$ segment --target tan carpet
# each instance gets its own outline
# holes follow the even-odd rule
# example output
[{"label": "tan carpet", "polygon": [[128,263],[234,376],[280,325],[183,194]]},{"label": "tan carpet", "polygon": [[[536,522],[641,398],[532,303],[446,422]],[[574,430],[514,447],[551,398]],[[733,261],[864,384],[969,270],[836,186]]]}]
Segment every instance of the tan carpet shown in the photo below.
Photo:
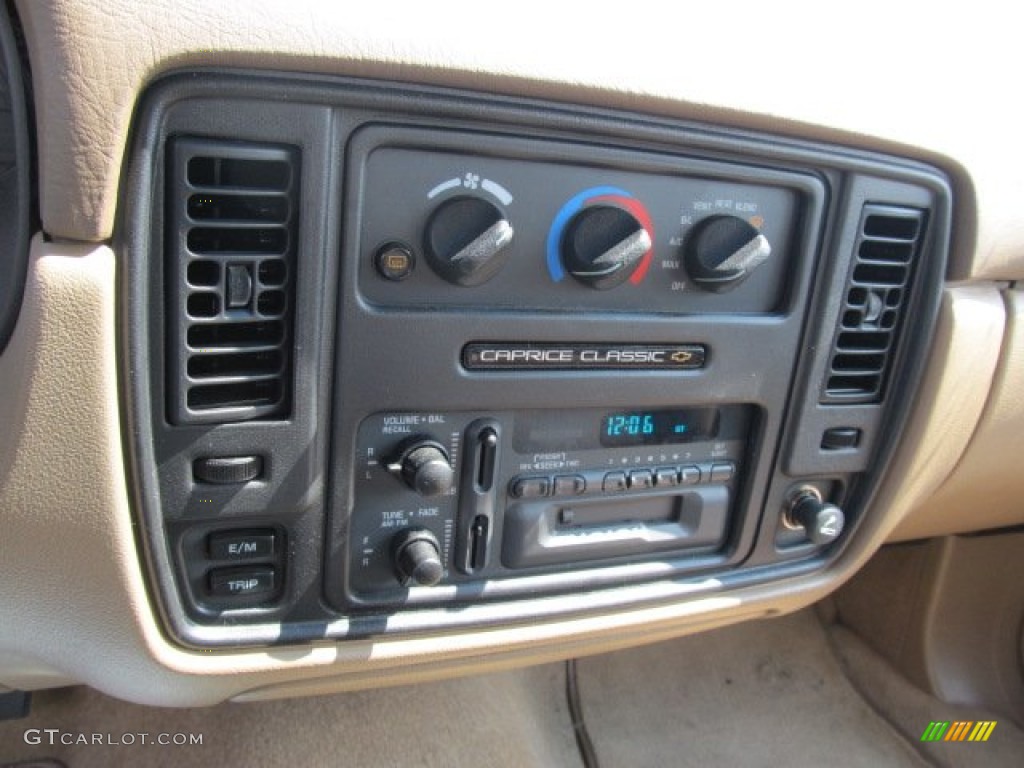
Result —
[{"label": "tan carpet", "polygon": [[[882,659],[843,627],[825,628],[811,610],[791,616],[756,622],[624,652],[579,660],[577,668],[583,711],[602,768],[658,766],[765,766],[771,768],[814,766],[1018,766],[1024,764],[1024,733],[1001,721],[987,744],[918,742],[928,721],[999,719],[939,703],[905,681]],[[456,768],[581,768],[566,702],[564,664],[423,685],[314,698],[186,710],[153,708],[123,703],[84,688],[36,693],[30,719],[0,723],[0,763],[58,757],[70,768],[109,766],[212,766],[228,768],[255,766],[452,766]],[[25,730],[48,728],[67,734],[137,734],[182,733],[203,735],[202,746],[26,745]]]},{"label": "tan carpet", "polygon": [[744,766],[845,766],[918,766],[927,764],[903,738],[869,707],[848,681],[831,650],[825,630],[810,610],[792,616],[755,622],[627,652],[580,660],[578,670],[583,710],[601,767]]},{"label": "tan carpet", "polygon": [[[112,766],[248,768],[254,766],[294,766],[298,768],[341,766],[356,768],[403,765],[478,768],[580,767],[580,762],[566,705],[564,664],[553,664],[526,670],[421,685],[314,698],[226,705],[190,710],[154,708],[123,703],[82,687],[39,693],[34,696],[32,714],[25,720],[0,723],[0,764],[28,759],[59,758],[70,768],[98,768]],[[34,746],[25,744],[23,734],[29,728],[58,728],[67,733],[113,734],[116,740],[126,733],[194,733],[203,735],[202,746]]]}]

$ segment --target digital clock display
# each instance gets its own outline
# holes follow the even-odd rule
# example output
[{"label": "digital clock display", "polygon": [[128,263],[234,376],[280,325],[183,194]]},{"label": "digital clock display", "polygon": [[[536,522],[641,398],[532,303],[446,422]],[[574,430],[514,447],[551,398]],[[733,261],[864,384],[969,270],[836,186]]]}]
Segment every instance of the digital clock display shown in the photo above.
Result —
[{"label": "digital clock display", "polygon": [[718,426],[718,410],[711,408],[677,409],[614,412],[603,415],[599,442],[605,447],[616,447],[684,443],[716,437]]},{"label": "digital clock display", "polygon": [[736,439],[745,428],[744,414],[739,406],[703,407],[652,409],[626,408],[611,412],[600,409],[551,409],[521,411],[516,416],[513,443],[515,451],[521,454],[591,450],[688,443],[724,439]]}]

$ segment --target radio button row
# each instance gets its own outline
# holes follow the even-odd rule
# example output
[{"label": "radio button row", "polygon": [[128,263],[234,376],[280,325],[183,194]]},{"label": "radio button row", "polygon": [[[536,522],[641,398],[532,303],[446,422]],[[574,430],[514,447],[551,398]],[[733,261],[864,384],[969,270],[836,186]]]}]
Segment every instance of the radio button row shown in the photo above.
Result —
[{"label": "radio button row", "polygon": [[639,491],[661,488],[728,483],[735,477],[736,467],[732,461],[675,467],[644,468],[625,471],[613,471],[602,474],[589,471],[584,474],[551,476],[531,476],[512,478],[509,487],[509,493],[513,498],[528,499],[552,496],[565,497],[596,493],[621,493],[628,490]]}]

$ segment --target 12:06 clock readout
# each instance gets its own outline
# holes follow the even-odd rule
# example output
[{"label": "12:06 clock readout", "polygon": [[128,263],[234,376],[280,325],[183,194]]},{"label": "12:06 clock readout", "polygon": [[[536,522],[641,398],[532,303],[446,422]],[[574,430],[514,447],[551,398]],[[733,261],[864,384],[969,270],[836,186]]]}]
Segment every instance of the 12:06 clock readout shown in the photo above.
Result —
[{"label": "12:06 clock readout", "polygon": [[618,412],[606,414],[603,419],[600,442],[604,447],[680,443],[703,439],[712,438],[717,430],[718,414],[717,409],[702,408],[698,409],[682,409]]}]

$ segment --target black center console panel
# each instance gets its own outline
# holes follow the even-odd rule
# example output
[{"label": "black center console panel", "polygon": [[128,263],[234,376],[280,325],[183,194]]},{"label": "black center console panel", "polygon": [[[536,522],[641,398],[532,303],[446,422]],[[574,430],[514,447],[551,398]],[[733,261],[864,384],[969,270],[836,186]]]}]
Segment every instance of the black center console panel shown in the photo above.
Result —
[{"label": "black center console panel", "polygon": [[949,229],[949,191],[940,173],[907,161],[732,131],[523,101],[365,83],[207,72],[201,77],[171,77],[153,87],[139,110],[120,238],[125,257],[123,370],[136,501],[154,590],[173,636],[190,645],[256,644],[485,625],[701,594],[822,569],[857,534],[917,384],[937,306]]}]

